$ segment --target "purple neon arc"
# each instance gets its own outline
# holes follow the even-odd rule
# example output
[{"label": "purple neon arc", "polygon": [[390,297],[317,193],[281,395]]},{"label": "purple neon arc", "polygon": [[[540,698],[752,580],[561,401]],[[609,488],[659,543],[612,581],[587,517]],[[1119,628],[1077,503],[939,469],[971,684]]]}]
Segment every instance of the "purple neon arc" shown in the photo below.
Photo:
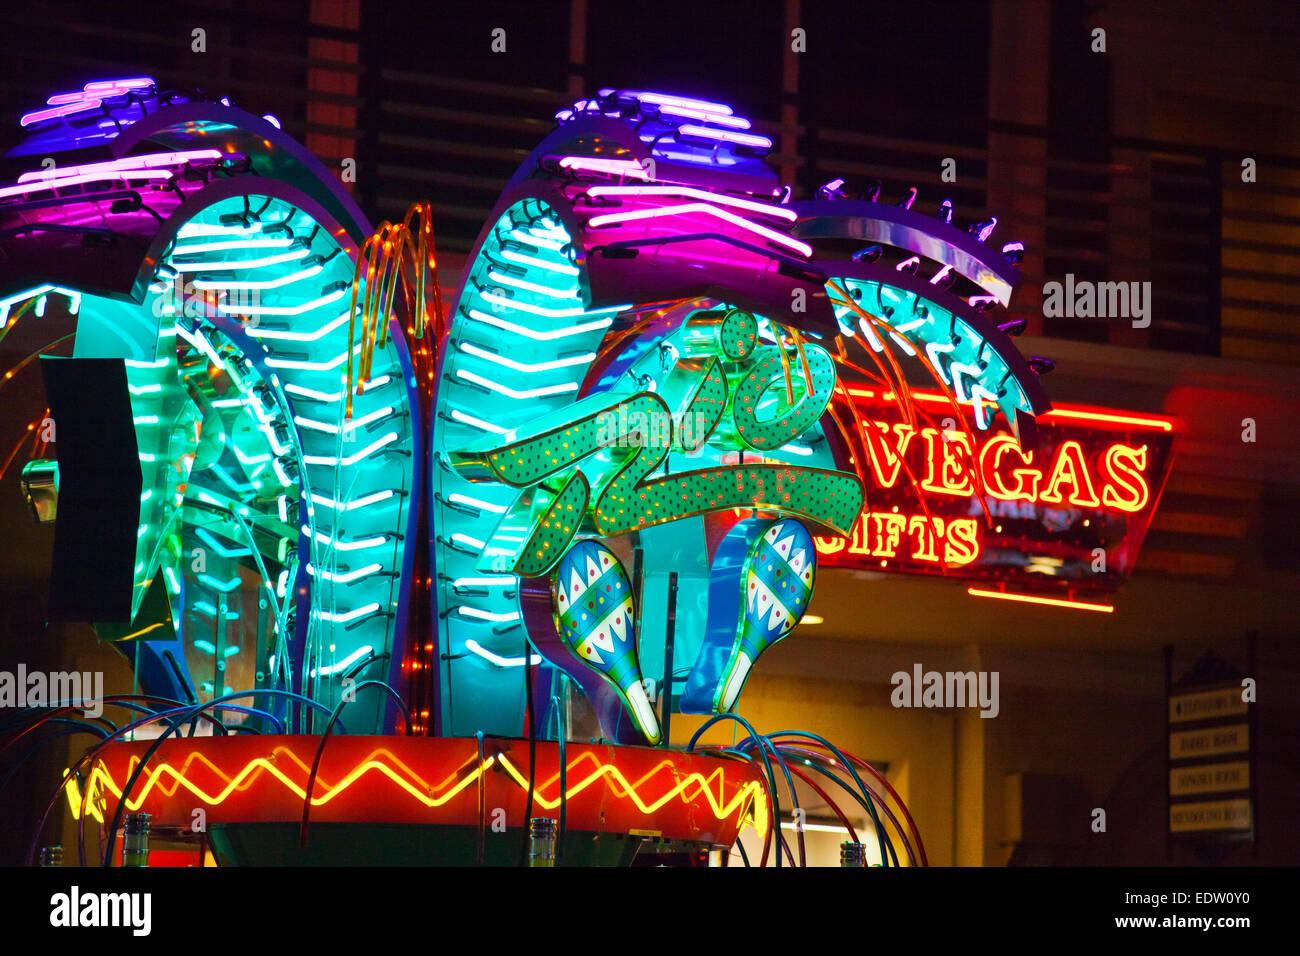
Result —
[{"label": "purple neon arc", "polygon": [[173,166],[188,162],[202,160],[220,160],[224,154],[214,148],[179,152],[144,154],[106,162],[22,173],[18,178],[18,183],[37,182],[47,182],[73,176],[120,171],[151,169],[166,166]]},{"label": "purple neon arc", "polygon": [[20,126],[25,127],[29,125],[100,107],[103,101],[99,99],[89,99],[36,111],[23,115],[20,120]]},{"label": "purple neon arc", "polygon": [[650,177],[646,169],[638,162],[634,160],[621,160],[592,157],[571,157],[562,158],[559,164],[561,168],[615,175],[628,176],[648,181]]},{"label": "purple neon arc", "polygon": [[675,205],[620,213],[613,213],[595,216],[588,220],[588,227],[595,228],[610,225],[696,213],[714,216],[742,229],[755,233],[772,242],[797,252],[805,258],[811,257],[813,250],[812,246],[772,229],[754,223],[730,212],[705,202],[692,202]]},{"label": "purple neon arc", "polygon": [[[54,190],[70,186],[113,180],[140,179],[171,179],[175,173],[170,170],[143,169],[134,168],[109,170],[103,172],[45,180],[30,181],[7,187],[0,188],[0,198],[24,194],[36,191]],[[94,199],[94,193],[81,198]]]},{"label": "purple neon arc", "polygon": [[724,130],[717,130],[691,124],[685,124],[677,128],[677,134],[727,142],[752,148],[770,149],[772,145],[772,140],[762,135]]},{"label": "purple neon arc", "polygon": [[157,83],[153,77],[139,77],[118,79],[112,80],[96,81],[86,84],[84,89],[88,91],[121,90],[152,87]]},{"label": "purple neon arc", "polygon": [[734,114],[734,110],[726,104],[662,93],[646,91],[603,89],[598,92],[602,97],[617,93],[634,98],[642,102],[662,106],[672,106],[728,115]]},{"label": "purple neon arc", "polygon": [[733,207],[793,222],[797,219],[797,213],[787,207],[758,202],[720,193],[712,193],[705,190],[686,186],[658,185],[640,186],[594,186],[587,191],[591,197],[652,196],[673,196],[696,199]]},{"label": "purple neon arc", "polygon": [[93,81],[85,85],[82,90],[55,94],[46,99],[48,108],[30,112],[20,117],[20,126],[25,127],[32,124],[100,107],[104,97],[120,95],[131,90],[148,88],[157,85],[153,77],[134,77],[120,79]]},{"label": "purple neon arc", "polygon": [[83,91],[55,94],[47,99],[47,105],[52,106],[76,103],[81,103],[91,98],[96,98],[91,94],[84,90]]},{"label": "purple neon arc", "polygon": [[669,105],[662,105],[659,111],[661,117],[666,115],[715,124],[741,130],[748,130],[751,126],[751,122],[743,117]]}]

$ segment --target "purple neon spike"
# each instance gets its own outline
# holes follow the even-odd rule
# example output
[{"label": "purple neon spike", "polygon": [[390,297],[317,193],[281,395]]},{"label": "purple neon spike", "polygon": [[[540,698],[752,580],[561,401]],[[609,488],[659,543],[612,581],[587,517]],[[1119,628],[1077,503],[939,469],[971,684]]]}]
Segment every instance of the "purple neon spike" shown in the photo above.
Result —
[{"label": "purple neon spike", "polygon": [[773,145],[771,139],[761,135],[728,130],[717,130],[693,124],[684,124],[677,129],[679,136],[686,136],[730,143],[736,145],[759,149],[770,149]]},{"label": "purple neon spike", "polygon": [[841,178],[837,178],[826,183],[819,188],[818,193],[818,199],[840,199],[844,198],[843,188],[845,181]]},{"label": "purple neon spike", "polygon": [[24,127],[52,119],[64,117],[71,114],[97,108],[102,105],[102,101],[98,99],[89,99],[78,102],[74,102],[24,114],[20,119],[20,126]]}]

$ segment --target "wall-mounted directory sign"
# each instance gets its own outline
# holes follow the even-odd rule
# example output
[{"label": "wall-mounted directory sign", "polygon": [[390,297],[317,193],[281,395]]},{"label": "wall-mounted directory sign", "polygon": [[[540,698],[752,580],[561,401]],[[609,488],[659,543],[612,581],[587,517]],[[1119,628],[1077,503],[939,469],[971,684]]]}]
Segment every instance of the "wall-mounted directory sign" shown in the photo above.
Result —
[{"label": "wall-mounted directory sign", "polygon": [[1253,727],[1249,681],[1243,682],[1241,675],[1216,656],[1207,653],[1188,676],[1169,688],[1168,715],[1169,832],[1171,836],[1201,841],[1236,840],[1252,836],[1254,829]]}]

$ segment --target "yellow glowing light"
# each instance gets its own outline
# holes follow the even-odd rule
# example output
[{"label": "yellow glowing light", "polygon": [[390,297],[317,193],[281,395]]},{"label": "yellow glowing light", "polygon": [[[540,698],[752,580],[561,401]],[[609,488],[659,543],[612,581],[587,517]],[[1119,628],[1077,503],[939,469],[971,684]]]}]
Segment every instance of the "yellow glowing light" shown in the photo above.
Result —
[{"label": "yellow glowing light", "polygon": [[[567,772],[571,778],[586,764],[592,764],[590,772],[569,785],[564,798],[570,800],[605,779],[614,796],[631,801],[642,814],[651,814],[677,797],[687,804],[702,794],[717,820],[739,819],[739,825],[751,824],[762,834],[766,832],[766,810],[760,783],[748,782],[729,800],[725,800],[725,768],[720,766],[707,776],[696,771],[680,777],[672,760],[664,760],[634,782],[628,779],[615,765],[601,762],[594,754],[584,752],[568,763]],[[265,774],[273,778],[300,801],[306,798],[305,783],[311,768],[287,747],[276,747],[269,758],[258,757],[249,761],[231,778],[201,753],[192,751],[178,770],[166,761],[147,771],[126,805],[127,811],[137,812],[155,789],[164,797],[172,797],[181,789],[208,806],[219,806],[234,792],[247,791]],[[335,784],[318,777],[311,801],[313,807],[326,805],[371,771],[381,773],[425,807],[441,807],[472,784],[497,762],[525,793],[528,788],[527,778],[503,755],[487,756],[481,765],[473,758],[435,784],[428,783],[387,749],[373,751]],[[85,807],[86,815],[103,824],[103,793],[121,799],[122,790],[101,759],[87,778],[84,797],[74,779],[65,787],[69,808],[75,820]],[[535,799],[539,806],[552,810],[561,804],[559,792],[549,797],[546,792],[558,783],[559,773],[535,784]],[[673,775],[674,784],[660,796],[648,800],[641,792],[652,778],[666,770]],[[201,764],[225,784],[211,791],[190,780],[194,765]],[[279,765],[282,756],[299,769],[302,783],[290,777]],[[140,765],[134,755],[127,762],[127,777]]]}]

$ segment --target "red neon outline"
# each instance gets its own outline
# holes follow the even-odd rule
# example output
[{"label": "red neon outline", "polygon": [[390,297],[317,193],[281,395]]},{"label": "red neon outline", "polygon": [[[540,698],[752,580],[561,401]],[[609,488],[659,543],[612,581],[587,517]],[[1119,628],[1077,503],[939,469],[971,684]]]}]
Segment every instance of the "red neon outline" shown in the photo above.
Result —
[{"label": "red neon outline", "polygon": [[[1148,459],[1148,445],[1143,445],[1138,448],[1117,443],[1109,447],[1099,463],[1102,468],[1110,473],[1101,493],[1103,506],[1127,513],[1140,513],[1150,502],[1150,485],[1145,476]],[[1135,502],[1122,501],[1115,489],[1117,485],[1128,491],[1136,492],[1139,499]],[[1115,459],[1123,457],[1134,459],[1133,463],[1125,463],[1123,468]],[[1124,479],[1132,479],[1139,487],[1127,484],[1116,472],[1123,472]]]},{"label": "red neon outline", "polygon": [[[1039,501],[1051,504],[1061,504],[1064,500],[1078,507],[1093,510],[1101,509],[1101,501],[1096,492],[1088,466],[1087,458],[1080,442],[1073,438],[1061,443],[1050,466],[1043,471],[1048,485],[1039,495]],[[1070,481],[1071,491],[1068,496],[1061,496],[1061,486],[1067,479],[1067,474]],[[1068,474],[1065,468],[1066,464],[1069,468]]]},{"label": "red neon outline", "polygon": [[967,589],[969,595],[977,597],[991,598],[1024,603],[1029,603],[1106,613],[1113,613],[1114,606],[1099,604],[1035,596],[1010,592],[994,591],[973,587]]},{"label": "red neon outline", "polygon": [[[1099,424],[1129,425],[1152,428],[1173,433],[1175,420],[1147,415],[1118,414],[1113,410],[1097,406],[1075,405],[1059,405],[1039,416],[1040,419],[1063,418],[1089,421]],[[891,390],[878,395],[876,389],[850,388],[848,393],[854,397],[872,399],[879,397],[884,401],[892,401],[895,397]],[[949,399],[941,394],[914,389],[911,394],[914,399],[922,402],[950,404]]]}]

